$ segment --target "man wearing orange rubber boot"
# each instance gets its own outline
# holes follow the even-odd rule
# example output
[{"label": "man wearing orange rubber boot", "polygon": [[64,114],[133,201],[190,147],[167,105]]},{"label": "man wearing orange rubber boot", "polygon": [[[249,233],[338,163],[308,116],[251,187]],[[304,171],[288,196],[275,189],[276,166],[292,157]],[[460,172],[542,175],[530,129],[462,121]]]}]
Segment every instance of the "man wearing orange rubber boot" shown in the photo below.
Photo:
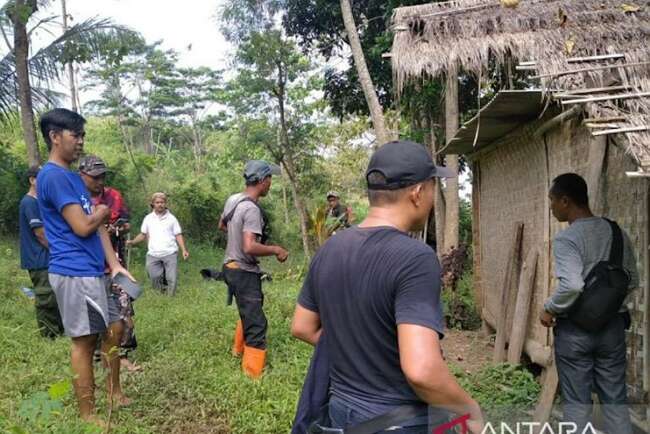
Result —
[{"label": "man wearing orange rubber boot", "polygon": [[279,262],[285,262],[289,254],[283,247],[276,245],[267,245],[268,231],[268,220],[258,204],[259,198],[266,196],[270,190],[272,174],[280,174],[279,167],[260,160],[247,161],[244,172],[246,187],[244,192],[231,195],[226,202],[218,227],[227,234],[227,244],[224,261],[223,271],[229,294],[229,305],[234,295],[240,318],[236,327],[232,351],[235,356],[242,356],[242,371],[251,378],[261,378],[266,359],[266,338],[267,322],[263,309],[263,296],[261,284],[261,272],[258,257],[274,255]]}]

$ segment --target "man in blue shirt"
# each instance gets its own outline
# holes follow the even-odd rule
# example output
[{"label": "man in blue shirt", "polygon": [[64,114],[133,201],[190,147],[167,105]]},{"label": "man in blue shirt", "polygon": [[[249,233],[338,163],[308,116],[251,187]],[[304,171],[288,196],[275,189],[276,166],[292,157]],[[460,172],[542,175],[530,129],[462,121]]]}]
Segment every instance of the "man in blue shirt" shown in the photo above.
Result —
[{"label": "man in blue shirt", "polygon": [[54,338],[63,334],[63,327],[55,296],[49,283],[48,276],[48,244],[45,234],[36,196],[36,177],[41,167],[32,165],[27,172],[26,177],[30,186],[29,190],[21,200],[19,208],[19,225],[21,268],[28,271],[34,288],[37,325],[42,336]]},{"label": "man in blue shirt", "polygon": [[104,205],[92,206],[91,198],[79,174],[70,171],[70,165],[78,159],[83,150],[85,119],[78,114],[66,109],[55,109],[41,116],[40,126],[43,137],[49,151],[49,162],[41,169],[37,179],[38,200],[50,249],[49,280],[56,296],[66,335],[72,337],[71,362],[74,378],[73,383],[81,417],[88,421],[103,425],[95,414],[94,391],[93,355],[98,338],[102,334],[102,353],[109,370],[107,381],[108,394],[117,405],[126,405],[130,401],[122,393],[119,380],[119,343],[123,330],[123,324],[119,316],[119,307],[113,303],[114,297],[107,297],[110,289],[104,276],[105,262],[111,271],[111,277],[121,273],[135,281],[131,275],[119,263],[104,226],[110,216],[110,209]]}]

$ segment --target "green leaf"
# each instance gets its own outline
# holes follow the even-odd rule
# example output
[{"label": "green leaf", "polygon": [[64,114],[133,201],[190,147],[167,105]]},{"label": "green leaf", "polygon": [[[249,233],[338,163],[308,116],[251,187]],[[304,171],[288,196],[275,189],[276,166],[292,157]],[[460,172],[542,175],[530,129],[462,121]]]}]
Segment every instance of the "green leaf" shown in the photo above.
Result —
[{"label": "green leaf", "polygon": [[50,399],[55,400],[60,400],[64,398],[68,394],[71,389],[71,382],[68,380],[63,380],[63,381],[55,383],[49,386],[48,393]]}]

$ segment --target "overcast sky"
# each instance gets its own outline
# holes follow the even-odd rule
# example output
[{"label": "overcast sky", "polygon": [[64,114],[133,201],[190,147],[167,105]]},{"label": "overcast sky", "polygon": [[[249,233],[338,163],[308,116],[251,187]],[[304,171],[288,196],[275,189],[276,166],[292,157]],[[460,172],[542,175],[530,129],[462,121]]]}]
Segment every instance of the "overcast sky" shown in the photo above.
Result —
[{"label": "overcast sky", "polygon": [[[141,33],[148,43],[163,39],[163,47],[178,51],[183,66],[207,66],[219,69],[225,66],[228,45],[218,30],[216,15],[221,0],[184,0],[180,1],[164,0],[67,0],[68,13],[77,21],[96,16],[113,19],[115,23],[125,25]],[[52,9],[59,13],[61,7],[60,0],[52,3]]]}]

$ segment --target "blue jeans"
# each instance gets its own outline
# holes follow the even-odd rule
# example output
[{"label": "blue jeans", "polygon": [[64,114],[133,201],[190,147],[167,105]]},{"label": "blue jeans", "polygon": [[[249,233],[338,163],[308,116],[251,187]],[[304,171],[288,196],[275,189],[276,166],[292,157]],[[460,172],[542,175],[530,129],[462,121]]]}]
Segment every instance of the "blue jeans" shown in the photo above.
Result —
[{"label": "blue jeans", "polygon": [[593,333],[584,331],[567,319],[559,319],[554,331],[555,337],[555,358],[563,401],[564,421],[577,423],[579,432],[583,432],[585,425],[591,420],[593,403],[591,393],[595,392],[600,399],[605,427],[607,434],[631,434],[632,430],[627,402],[625,373],[626,369],[625,324],[623,315],[619,314],[599,332]]},{"label": "blue jeans", "polygon": [[[373,416],[369,416],[352,409],[347,406],[341,400],[331,397],[329,405],[329,415],[331,427],[340,429],[354,426],[373,418]],[[402,423],[400,428],[379,432],[379,434],[431,434],[431,429],[429,428],[428,415],[423,415]],[[437,424],[431,425],[436,426]]]}]

